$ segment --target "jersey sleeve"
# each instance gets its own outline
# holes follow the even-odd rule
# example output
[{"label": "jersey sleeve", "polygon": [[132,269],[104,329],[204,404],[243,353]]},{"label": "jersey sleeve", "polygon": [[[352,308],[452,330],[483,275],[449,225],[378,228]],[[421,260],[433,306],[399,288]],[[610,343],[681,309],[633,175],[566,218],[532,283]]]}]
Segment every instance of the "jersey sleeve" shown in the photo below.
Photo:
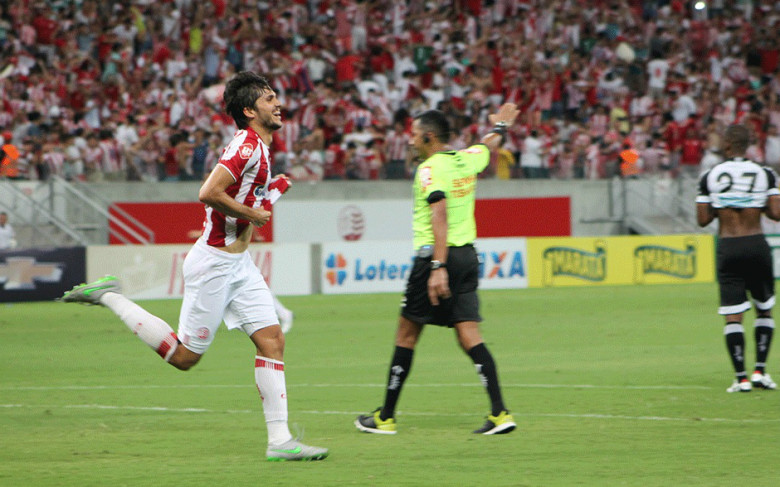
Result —
[{"label": "jersey sleeve", "polygon": [[706,171],[700,178],[698,188],[698,193],[696,199],[696,203],[709,204],[713,201],[711,201],[710,192],[707,183],[708,177],[711,171]]},{"label": "jersey sleeve", "polygon": [[767,196],[780,195],[780,189],[778,189],[778,176],[776,172],[772,168],[768,167],[763,167],[764,170],[767,176]]},{"label": "jersey sleeve", "polygon": [[238,181],[247,168],[247,163],[252,159],[252,155],[258,147],[258,144],[254,143],[247,137],[242,137],[237,135],[225,149],[218,163],[226,168],[231,174],[236,181]]},{"label": "jersey sleeve", "polygon": [[419,189],[422,196],[429,204],[440,200],[446,196],[447,190],[446,186],[445,169],[442,165],[427,163],[423,163],[418,169],[416,176]]},{"label": "jersey sleeve", "polygon": [[476,144],[465,149],[458,151],[465,158],[470,161],[476,173],[482,172],[487,166],[490,160],[490,152],[487,146],[483,144]]}]

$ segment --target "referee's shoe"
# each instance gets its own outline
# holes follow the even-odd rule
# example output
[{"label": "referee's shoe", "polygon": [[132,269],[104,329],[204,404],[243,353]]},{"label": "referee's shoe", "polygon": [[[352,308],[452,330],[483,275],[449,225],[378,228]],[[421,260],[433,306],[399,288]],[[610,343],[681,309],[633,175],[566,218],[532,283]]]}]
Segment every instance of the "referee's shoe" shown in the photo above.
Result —
[{"label": "referee's shoe", "polygon": [[514,420],[506,409],[496,416],[488,415],[486,422],[482,427],[472,432],[472,433],[485,435],[504,434],[513,431],[516,427]]},{"label": "referee's shoe", "polygon": [[358,416],[354,423],[359,430],[368,433],[392,435],[396,434],[396,423],[394,418],[389,418],[382,420],[380,416],[381,408],[376,408],[372,413]]}]

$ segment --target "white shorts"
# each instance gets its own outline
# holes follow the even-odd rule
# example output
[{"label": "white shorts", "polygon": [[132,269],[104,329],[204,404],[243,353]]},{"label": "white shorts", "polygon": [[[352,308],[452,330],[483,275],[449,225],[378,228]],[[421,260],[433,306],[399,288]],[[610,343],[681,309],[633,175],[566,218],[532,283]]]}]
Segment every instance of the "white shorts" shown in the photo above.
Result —
[{"label": "white shorts", "polygon": [[263,328],[278,324],[279,320],[275,311],[273,297],[262,275],[251,259],[249,253],[232,254],[210,247],[199,239],[184,259],[183,272],[185,287],[179,321],[178,336],[187,349],[202,355],[209,347],[220,324],[224,320],[227,329],[241,328],[249,336]]}]

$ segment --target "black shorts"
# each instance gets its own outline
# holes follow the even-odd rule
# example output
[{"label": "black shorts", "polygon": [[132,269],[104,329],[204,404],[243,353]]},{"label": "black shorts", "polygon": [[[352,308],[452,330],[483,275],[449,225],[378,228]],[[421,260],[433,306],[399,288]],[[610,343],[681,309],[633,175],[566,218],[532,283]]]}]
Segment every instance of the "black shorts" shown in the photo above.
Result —
[{"label": "black shorts", "polygon": [[449,285],[452,296],[447,299],[440,299],[439,306],[432,306],[428,296],[428,281],[430,274],[430,257],[425,258],[415,257],[413,267],[407,285],[401,309],[401,315],[411,321],[421,324],[433,324],[443,326],[452,327],[457,323],[469,321],[481,322],[477,292],[479,272],[479,261],[473,245],[459,247],[448,247],[447,268],[449,279]]},{"label": "black shorts", "polygon": [[720,303],[719,314],[723,315],[743,313],[751,308],[746,291],[749,291],[752,298],[759,310],[770,310],[775,303],[774,292],[775,283],[771,251],[764,235],[752,235],[743,237],[719,238],[717,252],[717,275],[720,292]]}]

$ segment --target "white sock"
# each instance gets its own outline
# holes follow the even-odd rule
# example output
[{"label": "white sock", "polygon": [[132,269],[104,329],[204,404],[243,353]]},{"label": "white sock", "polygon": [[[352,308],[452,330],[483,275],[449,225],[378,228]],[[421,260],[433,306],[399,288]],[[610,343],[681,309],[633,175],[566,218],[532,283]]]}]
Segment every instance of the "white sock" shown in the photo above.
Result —
[{"label": "white sock", "polygon": [[177,336],[169,325],[164,321],[148,312],[135,303],[119,293],[107,292],[100,298],[100,302],[116,314],[136,336],[158,353],[167,363],[170,359],[178,345]]},{"label": "white sock", "polygon": [[256,355],[255,366],[255,377],[258,390],[261,396],[268,433],[268,445],[278,445],[293,439],[288,426],[287,396],[284,369],[284,363],[279,361]]}]

